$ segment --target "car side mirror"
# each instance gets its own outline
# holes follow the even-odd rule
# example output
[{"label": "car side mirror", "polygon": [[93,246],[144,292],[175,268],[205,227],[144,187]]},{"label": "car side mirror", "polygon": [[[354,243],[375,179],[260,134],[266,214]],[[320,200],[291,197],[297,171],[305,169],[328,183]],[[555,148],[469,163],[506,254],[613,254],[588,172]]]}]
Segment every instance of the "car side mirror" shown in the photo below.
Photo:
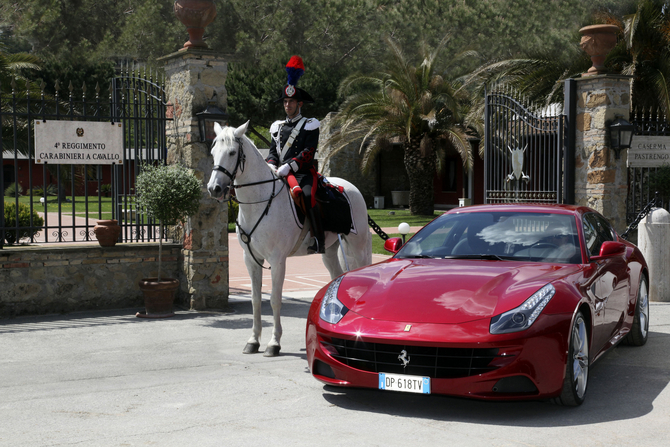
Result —
[{"label": "car side mirror", "polygon": [[385,250],[394,254],[398,252],[402,246],[403,245],[402,238],[398,237],[392,237],[394,238],[389,238],[385,241],[384,246]]},{"label": "car side mirror", "polygon": [[623,254],[626,250],[626,246],[624,243],[616,241],[605,241],[602,245],[598,256],[591,257],[591,260],[597,260],[611,257]]}]

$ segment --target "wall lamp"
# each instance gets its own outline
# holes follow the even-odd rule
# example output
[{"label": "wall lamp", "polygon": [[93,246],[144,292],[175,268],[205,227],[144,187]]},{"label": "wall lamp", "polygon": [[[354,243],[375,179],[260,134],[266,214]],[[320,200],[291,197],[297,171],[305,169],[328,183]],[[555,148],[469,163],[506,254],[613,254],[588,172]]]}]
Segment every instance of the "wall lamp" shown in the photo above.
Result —
[{"label": "wall lamp", "polygon": [[204,111],[195,114],[197,116],[201,143],[202,142],[212,142],[216,136],[214,129],[214,123],[217,122],[222,126],[227,126],[228,124],[229,115],[218,107],[217,106],[217,96],[215,91],[213,95]]},{"label": "wall lamp", "polygon": [[610,138],[610,144],[615,153],[615,159],[620,159],[620,154],[621,150],[630,148],[631,146],[635,126],[626,120],[620,115],[616,115],[614,122],[609,122],[608,127]]}]

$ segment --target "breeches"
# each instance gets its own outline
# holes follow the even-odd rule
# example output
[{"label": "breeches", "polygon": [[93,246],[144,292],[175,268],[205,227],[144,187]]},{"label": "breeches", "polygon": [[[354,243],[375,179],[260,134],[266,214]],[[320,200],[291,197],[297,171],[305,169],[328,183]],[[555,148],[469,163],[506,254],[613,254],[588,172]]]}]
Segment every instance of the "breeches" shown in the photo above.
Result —
[{"label": "breeches", "polygon": [[312,195],[316,190],[316,185],[314,185],[315,180],[315,176],[311,172],[306,174],[298,173],[295,174],[296,179],[300,186],[302,190],[305,200],[305,205],[308,211],[313,205],[313,199]]},{"label": "breeches", "polygon": [[312,207],[312,184],[308,184],[303,187],[302,188],[303,194],[305,198],[305,205],[308,210]]}]

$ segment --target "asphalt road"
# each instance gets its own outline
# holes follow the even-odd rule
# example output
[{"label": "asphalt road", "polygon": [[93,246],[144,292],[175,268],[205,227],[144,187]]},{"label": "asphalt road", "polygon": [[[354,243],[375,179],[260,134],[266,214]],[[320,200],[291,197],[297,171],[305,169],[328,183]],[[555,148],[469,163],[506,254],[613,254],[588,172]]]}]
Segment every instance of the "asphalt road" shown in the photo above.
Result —
[{"label": "asphalt road", "polygon": [[[159,320],[134,318],[136,309],[0,320],[2,348],[0,359],[0,446],[349,446],[415,446],[419,445],[480,446],[670,446],[670,303],[652,303],[650,341],[643,348],[619,347],[592,368],[587,399],[580,408],[562,408],[546,402],[498,403],[390,392],[326,387],[308,374],[304,346],[305,317],[314,292],[295,292],[286,297],[282,309],[284,333],[280,358],[241,354],[251,328],[251,302],[245,295],[231,297],[229,314],[180,311],[175,318]],[[270,305],[264,300],[264,343],[269,339]]]}]

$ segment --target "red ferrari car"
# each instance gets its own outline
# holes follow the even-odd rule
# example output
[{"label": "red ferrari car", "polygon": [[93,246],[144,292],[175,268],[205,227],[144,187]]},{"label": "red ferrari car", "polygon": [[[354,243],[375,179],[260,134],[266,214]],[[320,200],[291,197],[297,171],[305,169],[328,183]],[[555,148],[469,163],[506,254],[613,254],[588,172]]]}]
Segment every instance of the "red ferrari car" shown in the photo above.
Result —
[{"label": "red ferrari car", "polygon": [[403,247],[400,238],[387,239],[384,248],[396,254],[389,260],[344,274],[319,291],[310,308],[306,330],[306,344],[309,369],[315,378],[329,385],[372,388],[404,392],[431,393],[494,400],[551,398],[563,405],[581,405],[586,394],[590,365],[620,342],[640,346],[646,342],[649,322],[648,267],[638,247],[620,238],[603,216],[591,209],[572,205],[477,205],[449,211],[422,228]]}]

